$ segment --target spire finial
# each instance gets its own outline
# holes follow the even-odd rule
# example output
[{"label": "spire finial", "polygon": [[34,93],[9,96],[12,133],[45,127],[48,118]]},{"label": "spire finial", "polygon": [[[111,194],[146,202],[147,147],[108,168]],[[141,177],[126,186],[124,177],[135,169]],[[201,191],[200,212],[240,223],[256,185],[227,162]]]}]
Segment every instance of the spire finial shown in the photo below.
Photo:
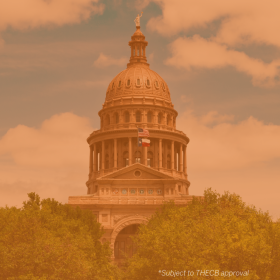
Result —
[{"label": "spire finial", "polygon": [[140,17],[142,17],[143,13],[144,12],[141,12],[141,16],[139,16],[139,13],[137,16],[134,21],[136,25],[136,27],[140,27]]}]

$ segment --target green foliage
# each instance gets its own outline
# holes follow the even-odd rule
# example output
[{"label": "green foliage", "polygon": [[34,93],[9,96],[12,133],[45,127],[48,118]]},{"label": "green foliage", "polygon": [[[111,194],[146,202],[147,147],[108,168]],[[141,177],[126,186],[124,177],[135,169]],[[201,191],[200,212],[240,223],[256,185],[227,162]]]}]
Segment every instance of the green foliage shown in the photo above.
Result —
[{"label": "green foliage", "polygon": [[[194,199],[187,207],[178,207],[171,203],[166,204],[163,208],[152,217],[146,226],[141,226],[138,235],[135,240],[138,246],[138,253],[128,260],[125,279],[154,280],[163,278],[161,271],[194,271],[194,277],[180,276],[171,279],[226,279],[222,276],[208,277],[197,275],[197,270],[219,270],[221,276],[221,271],[244,272],[249,270],[249,275],[243,278],[249,280],[257,279],[266,280],[274,280],[279,278],[280,272],[280,223],[274,223],[268,214],[257,210],[251,206],[246,206],[239,196],[227,193],[221,195],[208,189],[205,193],[204,200]],[[229,279],[240,279],[240,277],[232,276]]]},{"label": "green foliage", "polygon": [[14,208],[0,208],[0,280],[60,280],[64,279],[71,280],[92,280],[117,279],[119,273],[117,268],[110,263],[111,251],[108,244],[102,245],[99,240],[103,233],[99,223],[96,220],[94,215],[89,211],[73,208],[68,205],[63,205],[52,199],[46,199],[41,201],[39,196],[34,193],[30,193],[28,202],[24,202],[22,209]]}]

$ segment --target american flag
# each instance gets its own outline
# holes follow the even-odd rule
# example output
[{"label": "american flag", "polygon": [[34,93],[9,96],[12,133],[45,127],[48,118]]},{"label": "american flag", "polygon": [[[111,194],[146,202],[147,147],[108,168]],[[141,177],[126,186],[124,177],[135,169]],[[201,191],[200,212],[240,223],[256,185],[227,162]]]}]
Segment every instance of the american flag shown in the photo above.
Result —
[{"label": "american flag", "polygon": [[136,128],[138,129],[138,137],[149,137],[149,131],[145,129],[140,128]]}]

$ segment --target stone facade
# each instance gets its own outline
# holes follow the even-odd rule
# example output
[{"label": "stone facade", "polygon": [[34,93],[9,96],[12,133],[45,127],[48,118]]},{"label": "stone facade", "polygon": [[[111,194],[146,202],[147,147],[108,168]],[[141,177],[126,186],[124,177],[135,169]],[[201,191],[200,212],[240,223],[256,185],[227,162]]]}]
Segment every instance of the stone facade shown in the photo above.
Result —
[{"label": "stone facade", "polygon": [[[193,198],[189,194],[189,188],[190,184],[187,177],[187,146],[189,139],[183,132],[176,130],[176,118],[178,114],[171,101],[169,88],[163,79],[155,72],[150,69],[146,57],[146,47],[148,43],[138,26],[129,44],[131,48],[131,57],[126,69],[117,75],[110,83],[106,93],[106,99],[102,109],[98,112],[100,119],[100,130],[94,131],[87,139],[90,148],[89,165],[89,177],[86,183],[87,189],[87,195],[81,196],[69,197],[69,204],[92,210],[106,231],[103,237],[102,242],[109,241],[115,253],[115,258],[120,258],[119,250],[129,251],[128,245],[132,246],[130,241],[125,237],[134,233],[133,225],[145,223],[164,202],[172,200],[179,205],[185,205]],[[137,127],[149,129],[151,143],[150,147],[138,147],[137,136]]]}]

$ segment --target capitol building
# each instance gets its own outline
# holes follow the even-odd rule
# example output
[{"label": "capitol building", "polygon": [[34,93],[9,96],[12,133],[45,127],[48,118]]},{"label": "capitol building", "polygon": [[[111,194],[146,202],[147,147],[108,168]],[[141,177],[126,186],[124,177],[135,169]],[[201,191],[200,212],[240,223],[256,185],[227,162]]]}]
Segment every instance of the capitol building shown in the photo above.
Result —
[{"label": "capitol building", "polygon": [[[130,237],[136,233],[139,225],[146,222],[164,203],[172,200],[177,206],[184,206],[193,199],[189,192],[190,184],[187,173],[187,146],[190,140],[183,132],[176,129],[176,119],[178,115],[171,100],[171,94],[168,86],[162,77],[157,73],[150,69],[146,56],[146,48],[148,43],[140,29],[140,24],[136,24],[136,30],[129,43],[131,54],[127,68],[114,77],[108,86],[104,103],[98,114],[100,119],[100,129],[92,132],[87,139],[89,147],[89,173],[86,185],[86,194],[79,196],[70,196],[68,203],[74,206],[78,206],[84,209],[90,209],[96,216],[98,221],[104,227],[105,233],[101,241],[110,243],[113,253],[113,257],[116,262],[121,262],[125,255],[132,256],[136,249]],[[138,127],[148,131],[150,144],[144,147],[138,145]]]}]

